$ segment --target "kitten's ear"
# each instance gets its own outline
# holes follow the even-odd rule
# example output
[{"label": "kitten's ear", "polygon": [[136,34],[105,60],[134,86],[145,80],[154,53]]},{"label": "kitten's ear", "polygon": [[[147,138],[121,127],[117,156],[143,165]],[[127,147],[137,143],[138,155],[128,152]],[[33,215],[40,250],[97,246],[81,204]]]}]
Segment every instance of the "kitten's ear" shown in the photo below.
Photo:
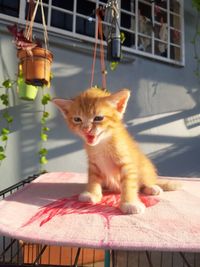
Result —
[{"label": "kitten's ear", "polygon": [[65,99],[55,98],[51,100],[53,101],[52,102],[56,105],[63,115],[65,117],[74,101],[70,99]]},{"label": "kitten's ear", "polygon": [[110,95],[108,98],[109,103],[113,105],[122,116],[124,113],[125,112],[129,97],[130,97],[130,90],[126,89],[123,89],[119,91]]}]

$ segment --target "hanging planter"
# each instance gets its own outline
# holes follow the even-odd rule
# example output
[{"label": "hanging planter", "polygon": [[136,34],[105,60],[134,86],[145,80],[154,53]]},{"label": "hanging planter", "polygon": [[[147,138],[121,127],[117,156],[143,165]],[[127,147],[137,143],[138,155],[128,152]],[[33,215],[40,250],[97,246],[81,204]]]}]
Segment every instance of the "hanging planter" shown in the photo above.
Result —
[{"label": "hanging planter", "polygon": [[17,83],[17,87],[19,98],[23,100],[32,101],[36,98],[38,91],[38,87],[30,84],[25,83],[24,79],[22,78],[24,77],[18,77]]},{"label": "hanging planter", "polygon": [[[42,0],[37,0],[35,5],[34,0],[29,0],[29,9],[27,21],[25,31],[18,29],[17,25],[7,26],[12,35],[14,35],[15,39],[14,41],[18,50],[17,52],[17,56],[19,59],[19,63],[22,67],[22,75],[26,83],[36,86],[45,86],[49,84],[51,75],[51,66],[53,58],[53,54],[48,50],[48,37],[43,6]],[[41,44],[37,39],[33,38],[33,25],[39,4],[41,8],[42,22],[44,30],[44,38],[45,48],[43,48]]]},{"label": "hanging planter", "polygon": [[104,36],[106,37],[107,45],[107,60],[110,61],[119,62],[121,59],[121,37],[119,23],[119,11],[118,4],[117,0],[109,0],[106,6],[105,10],[104,21],[106,21],[109,25],[108,27],[106,24],[103,28]]},{"label": "hanging planter", "polygon": [[[48,37],[46,25],[44,12],[42,0],[37,0],[36,4],[34,8],[33,13],[31,9],[29,14],[30,18],[30,23],[28,20],[26,29],[25,34],[26,39],[32,41],[32,37],[33,25],[39,4],[40,3],[42,19],[43,26],[44,30],[44,34],[45,48],[39,47],[38,44],[30,50],[31,49],[20,49],[17,54],[18,57],[22,66],[22,74],[24,79],[27,84],[38,86],[42,86],[47,85],[50,81],[51,71],[51,67],[53,56],[51,52],[47,49]],[[34,6],[34,1],[32,0],[30,7]]]},{"label": "hanging planter", "polygon": [[25,50],[19,50],[17,54],[18,57],[22,66],[22,72],[24,79],[25,80],[27,84],[38,86],[48,85],[50,81],[51,71],[51,66],[53,58],[53,57],[52,53],[48,50],[43,48],[37,47],[36,47],[31,50],[31,55]]}]

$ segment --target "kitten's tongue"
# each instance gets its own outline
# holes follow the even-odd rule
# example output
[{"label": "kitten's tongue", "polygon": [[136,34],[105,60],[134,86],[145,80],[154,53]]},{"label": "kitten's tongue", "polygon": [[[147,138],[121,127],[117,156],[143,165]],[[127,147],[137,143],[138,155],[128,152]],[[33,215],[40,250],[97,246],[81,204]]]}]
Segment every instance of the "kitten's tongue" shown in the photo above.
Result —
[{"label": "kitten's tongue", "polygon": [[86,134],[87,142],[89,143],[93,143],[93,142],[95,138],[95,136],[93,135],[88,134],[87,136]]}]

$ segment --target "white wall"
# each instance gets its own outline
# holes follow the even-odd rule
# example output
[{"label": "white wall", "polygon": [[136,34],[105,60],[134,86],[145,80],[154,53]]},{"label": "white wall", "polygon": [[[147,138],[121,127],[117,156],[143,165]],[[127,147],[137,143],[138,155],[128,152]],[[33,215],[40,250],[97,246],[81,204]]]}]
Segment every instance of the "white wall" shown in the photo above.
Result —
[{"label": "white wall", "polygon": [[[193,73],[195,66],[195,62],[193,58],[193,48],[191,42],[194,32],[195,18],[191,4],[187,1],[185,5],[185,43],[186,63],[185,67],[177,67],[156,61],[135,56],[135,61],[131,63],[120,64],[115,72],[109,71],[107,79],[107,86],[109,90],[114,91],[125,87],[131,89],[132,93],[125,118],[126,124],[130,132],[140,143],[142,148],[154,161],[161,175],[182,176],[200,176],[200,161],[199,157],[200,147],[199,137],[200,129],[200,98],[199,85]],[[21,179],[38,172],[39,168],[37,152],[40,132],[40,94],[34,103],[19,100],[16,95],[10,95],[13,106],[10,111],[14,116],[14,121],[8,144],[7,158],[0,167],[0,189],[7,187]],[[71,97],[89,87],[91,76],[92,55],[86,54],[69,49],[64,40],[56,44],[55,39],[50,37],[52,50],[54,54],[53,72],[54,77],[50,91],[52,96],[63,97]],[[49,161],[46,167],[47,171],[70,171],[85,172],[87,168],[86,159],[81,142],[77,137],[72,135],[65,126],[62,117],[53,105],[49,104],[48,109],[52,115],[47,124],[51,129],[47,145],[49,152],[48,157]],[[1,30],[0,40],[0,81],[8,77],[12,78],[16,72],[16,61],[15,50],[10,37]],[[96,64],[95,79],[96,84],[101,85],[100,63],[98,59]]]}]

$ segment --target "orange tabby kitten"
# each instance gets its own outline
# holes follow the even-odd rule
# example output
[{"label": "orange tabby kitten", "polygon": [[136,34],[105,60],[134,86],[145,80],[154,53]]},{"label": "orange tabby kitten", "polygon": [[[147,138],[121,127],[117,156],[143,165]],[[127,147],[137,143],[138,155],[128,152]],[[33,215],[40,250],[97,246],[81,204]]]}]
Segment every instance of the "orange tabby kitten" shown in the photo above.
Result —
[{"label": "orange tabby kitten", "polygon": [[85,202],[90,202],[95,203],[100,201],[102,197],[102,188],[105,187],[116,192],[121,192],[121,202],[120,207],[123,213],[128,214],[140,213],[144,212],[145,208],[144,204],[139,200],[138,195],[140,189],[146,194],[155,195],[160,194],[162,190],[175,190],[177,186],[169,181],[162,181],[157,180],[157,175],[155,167],[152,163],[140,150],[136,142],[129,134],[122,122],[122,118],[125,111],[130,94],[130,90],[124,89],[115,93],[111,94],[96,88],[90,88],[73,99],[53,99],[53,103],[60,109],[69,127],[74,133],[79,135],[84,141],[89,163],[88,172],[88,182],[86,191],[79,195],[79,200]]}]

